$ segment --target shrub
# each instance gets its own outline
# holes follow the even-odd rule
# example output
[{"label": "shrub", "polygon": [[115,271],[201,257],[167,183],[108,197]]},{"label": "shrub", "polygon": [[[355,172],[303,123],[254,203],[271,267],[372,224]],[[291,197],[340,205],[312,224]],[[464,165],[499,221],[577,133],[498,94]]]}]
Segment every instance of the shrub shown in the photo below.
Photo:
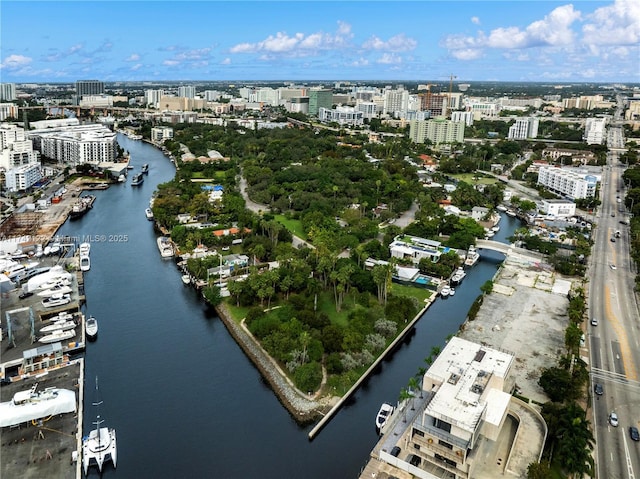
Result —
[{"label": "shrub", "polygon": [[294,382],[297,388],[304,392],[316,391],[320,387],[322,380],[322,370],[321,365],[317,362],[312,362],[310,363],[304,364],[297,368],[294,374]]}]

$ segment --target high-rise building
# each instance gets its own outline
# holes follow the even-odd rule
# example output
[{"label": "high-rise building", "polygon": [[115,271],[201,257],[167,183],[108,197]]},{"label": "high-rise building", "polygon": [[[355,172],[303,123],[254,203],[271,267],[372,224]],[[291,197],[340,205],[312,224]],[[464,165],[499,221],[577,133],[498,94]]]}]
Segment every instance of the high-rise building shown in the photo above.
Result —
[{"label": "high-rise building", "polygon": [[191,98],[195,98],[196,94],[196,87],[194,86],[180,86],[178,89],[178,96],[180,97]]},{"label": "high-rise building", "polygon": [[602,144],[604,140],[605,136],[606,118],[588,118],[585,123],[585,132],[582,138],[589,144]]},{"label": "high-rise building", "polygon": [[384,104],[383,113],[388,115],[395,116],[395,113],[408,110],[409,96],[409,91],[402,89],[395,90],[386,90],[384,97]]},{"label": "high-rise building", "polygon": [[104,82],[97,80],[80,80],[76,82],[76,95],[79,100],[82,96],[89,95],[99,95],[104,94]]},{"label": "high-rise building", "polygon": [[145,90],[144,94],[145,100],[145,104],[151,107],[158,108],[160,100],[165,94],[164,90],[161,89],[157,90]]},{"label": "high-rise building", "polygon": [[0,101],[12,101],[16,99],[16,89],[14,83],[0,83]]},{"label": "high-rise building", "polygon": [[423,143],[428,140],[435,144],[448,143],[462,143],[464,140],[464,132],[465,126],[464,122],[455,122],[443,119],[436,119],[432,120],[411,120],[409,124],[410,128],[409,136],[412,141],[416,143]]},{"label": "high-rise building", "polygon": [[4,124],[0,125],[0,169],[5,170],[5,186],[10,191],[18,191],[25,190],[30,187],[42,178],[41,169],[40,156],[39,152],[33,150],[32,141],[26,139],[25,133],[22,127],[12,124]]},{"label": "high-rise building", "polygon": [[538,118],[530,117],[528,118],[518,118],[514,124],[509,128],[508,135],[508,139],[519,140],[525,140],[531,138],[536,138],[538,134],[539,120]]},{"label": "high-rise building", "polygon": [[598,179],[595,175],[591,175],[586,173],[582,174],[575,171],[561,168],[551,167],[541,167],[538,173],[538,183],[548,189],[565,197],[575,200],[594,196]]},{"label": "high-rise building", "polygon": [[309,97],[309,115],[313,116],[317,116],[321,107],[329,109],[333,106],[333,95],[332,90],[326,89],[310,89],[308,93]]}]

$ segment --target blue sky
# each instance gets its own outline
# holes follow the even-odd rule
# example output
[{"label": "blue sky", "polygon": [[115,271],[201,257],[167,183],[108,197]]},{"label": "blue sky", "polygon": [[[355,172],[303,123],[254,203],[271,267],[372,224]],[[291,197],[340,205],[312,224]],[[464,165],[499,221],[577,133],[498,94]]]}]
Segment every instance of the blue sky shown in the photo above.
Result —
[{"label": "blue sky", "polygon": [[244,1],[226,2],[204,1],[49,1],[41,2],[1,0],[0,5],[0,82],[73,82],[79,79],[99,79],[104,81],[330,80],[447,80],[452,73],[460,81],[475,81],[640,82],[640,0],[586,1],[565,2],[533,0],[487,1],[430,0],[405,2],[399,1]]}]

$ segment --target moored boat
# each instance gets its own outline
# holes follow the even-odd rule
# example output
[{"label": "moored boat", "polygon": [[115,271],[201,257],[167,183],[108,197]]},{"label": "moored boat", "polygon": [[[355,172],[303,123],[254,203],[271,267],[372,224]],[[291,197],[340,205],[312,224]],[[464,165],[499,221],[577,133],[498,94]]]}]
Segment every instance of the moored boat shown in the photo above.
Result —
[{"label": "moored boat", "polygon": [[62,331],[75,328],[77,326],[73,320],[57,320],[47,326],[41,328],[39,332],[43,334],[47,334],[51,333],[55,331]]},{"label": "moored boat", "polygon": [[146,208],[145,211],[146,218],[150,221],[153,220],[154,216],[152,211],[151,208]]},{"label": "moored boat", "polygon": [[470,246],[467,253],[465,261],[465,266],[470,267],[475,265],[478,261],[480,257],[480,256],[475,247],[474,246]]},{"label": "moored boat", "polygon": [[92,339],[96,338],[98,333],[98,324],[96,319],[92,316],[91,316],[86,320],[85,325],[85,330],[87,338]]},{"label": "moored boat", "polygon": [[79,253],[82,257],[82,255],[87,255],[87,257],[90,253],[91,246],[90,243],[84,242],[86,243],[81,243],[79,246]]},{"label": "moored boat", "polygon": [[458,284],[466,277],[466,273],[462,267],[458,267],[456,271],[453,274],[451,278],[451,282],[454,284]]},{"label": "moored boat", "polygon": [[169,258],[173,256],[174,252],[173,247],[169,238],[167,237],[161,236],[157,238],[157,243],[160,253],[163,258]]},{"label": "moored boat", "polygon": [[450,286],[447,284],[445,284],[440,291],[440,296],[444,298],[445,298],[451,294],[451,286]]},{"label": "moored boat", "polygon": [[70,286],[61,284],[57,284],[52,287],[41,291],[37,293],[38,296],[43,297],[51,297],[57,294],[67,294],[72,292],[72,288]]},{"label": "moored boat", "polygon": [[186,274],[183,274],[181,277],[183,283],[186,285],[190,284],[191,280],[191,279],[190,275]]},{"label": "moored boat", "polygon": [[58,306],[62,306],[71,302],[71,298],[69,294],[56,293],[50,297],[48,297],[41,301],[41,304],[46,308],[54,307]]},{"label": "moored boat", "polygon": [[376,429],[379,434],[381,434],[384,432],[383,430],[394,410],[393,406],[387,403],[383,403],[380,408],[376,416],[375,425],[376,423]]},{"label": "moored boat", "polygon": [[69,215],[71,219],[76,219],[81,217],[89,211],[92,207],[96,197],[93,195],[87,195],[79,198],[77,202],[73,205],[72,209]]},{"label": "moored boat", "polygon": [[80,267],[81,271],[85,272],[90,270],[91,265],[90,264],[90,259],[89,255],[81,255],[80,258]]},{"label": "moored boat", "polygon": [[[110,460],[115,468],[117,464],[117,453],[116,432],[114,428],[100,427],[103,421],[98,413],[95,423],[96,428],[90,431],[89,435],[82,438],[82,462],[85,475],[86,476],[91,465],[96,465],[101,473],[105,462]],[[94,406],[98,407],[102,401],[95,401]],[[96,395],[98,388],[96,377]]]},{"label": "moored boat", "polygon": [[40,338],[39,342],[46,344],[57,342],[65,341],[72,338],[76,336],[75,329],[68,329],[66,330],[57,330],[50,333]]}]

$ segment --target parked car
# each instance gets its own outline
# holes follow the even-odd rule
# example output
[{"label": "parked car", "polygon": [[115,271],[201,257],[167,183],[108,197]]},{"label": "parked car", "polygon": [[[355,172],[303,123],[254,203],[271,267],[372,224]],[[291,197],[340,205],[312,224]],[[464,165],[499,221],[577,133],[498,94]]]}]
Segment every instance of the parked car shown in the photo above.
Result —
[{"label": "parked car", "polygon": [[395,446],[391,449],[390,453],[392,456],[397,457],[401,451],[401,449],[399,446]]},{"label": "parked car", "polygon": [[617,268],[615,264],[610,264],[610,267],[612,270],[616,270]]},{"label": "parked car", "polygon": [[601,384],[597,383],[594,386],[594,391],[596,395],[602,395],[603,393],[603,387]]},{"label": "parked car", "polygon": [[[418,456],[414,454],[410,454],[409,456],[409,460],[408,462],[414,466],[418,467],[419,466],[421,462],[421,458]],[[636,428],[636,432],[637,434],[637,430]]]},{"label": "parked car", "polygon": [[631,426],[630,428],[629,426],[629,431],[631,439],[635,441],[640,441],[640,434],[637,427],[633,426]]},{"label": "parked car", "polygon": [[598,319],[595,317],[594,316],[591,320],[591,325],[593,326],[597,326],[598,324]]},{"label": "parked car", "polygon": [[611,412],[609,416],[609,424],[614,427],[617,427],[619,423],[618,417],[616,413],[615,412]]}]

